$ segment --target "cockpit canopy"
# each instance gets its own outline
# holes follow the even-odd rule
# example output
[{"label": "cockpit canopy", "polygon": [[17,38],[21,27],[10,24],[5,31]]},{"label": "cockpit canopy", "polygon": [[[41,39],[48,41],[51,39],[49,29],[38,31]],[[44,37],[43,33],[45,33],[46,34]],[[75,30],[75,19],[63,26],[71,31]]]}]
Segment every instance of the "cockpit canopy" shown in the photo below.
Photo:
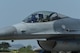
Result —
[{"label": "cockpit canopy", "polygon": [[68,16],[65,16],[61,14],[55,12],[45,11],[40,11],[36,12],[30,15],[23,20],[23,22],[30,23],[41,22],[45,22],[57,20],[65,18],[68,18]]}]

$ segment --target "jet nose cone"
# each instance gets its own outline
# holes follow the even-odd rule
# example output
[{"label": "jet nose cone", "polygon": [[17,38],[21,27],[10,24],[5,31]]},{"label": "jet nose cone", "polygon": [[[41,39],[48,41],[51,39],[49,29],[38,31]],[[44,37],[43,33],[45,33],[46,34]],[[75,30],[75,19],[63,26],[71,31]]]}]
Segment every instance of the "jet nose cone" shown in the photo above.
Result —
[{"label": "jet nose cone", "polygon": [[0,36],[9,35],[14,35],[16,32],[17,31],[15,27],[9,26],[11,27],[2,28],[4,29],[0,30]]}]

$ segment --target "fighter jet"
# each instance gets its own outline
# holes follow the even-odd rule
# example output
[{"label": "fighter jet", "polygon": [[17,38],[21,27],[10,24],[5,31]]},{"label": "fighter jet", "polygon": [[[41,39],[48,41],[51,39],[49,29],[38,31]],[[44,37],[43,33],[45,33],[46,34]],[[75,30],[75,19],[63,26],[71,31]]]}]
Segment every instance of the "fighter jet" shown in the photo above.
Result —
[{"label": "fighter jet", "polygon": [[47,51],[80,51],[80,19],[77,19],[66,16],[56,12],[48,11],[37,11],[39,12],[35,12],[30,15],[23,20],[21,20],[23,21],[19,23],[5,28],[1,30],[0,31],[0,40],[13,40],[11,41],[15,40],[28,39],[47,39],[45,40],[39,40],[37,41],[40,47]]}]

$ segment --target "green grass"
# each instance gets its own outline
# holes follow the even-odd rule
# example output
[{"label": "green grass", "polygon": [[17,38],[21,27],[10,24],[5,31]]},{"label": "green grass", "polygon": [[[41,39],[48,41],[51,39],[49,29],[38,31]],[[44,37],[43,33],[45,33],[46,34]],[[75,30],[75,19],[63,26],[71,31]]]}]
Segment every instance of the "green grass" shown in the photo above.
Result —
[{"label": "green grass", "polygon": [[24,48],[20,48],[19,51],[21,53],[34,53],[34,51],[30,48],[32,47],[22,47]]}]

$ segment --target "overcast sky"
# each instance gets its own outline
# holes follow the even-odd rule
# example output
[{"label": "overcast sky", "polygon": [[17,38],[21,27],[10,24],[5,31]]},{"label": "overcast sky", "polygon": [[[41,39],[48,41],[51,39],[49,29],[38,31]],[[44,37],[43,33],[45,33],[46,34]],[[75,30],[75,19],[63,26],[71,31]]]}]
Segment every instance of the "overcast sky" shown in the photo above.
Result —
[{"label": "overcast sky", "polygon": [[[59,13],[69,16],[73,18],[77,18],[80,19],[80,0],[0,0],[0,28],[12,25],[20,22],[26,17],[32,13],[38,11],[45,11],[43,10],[48,11],[59,12]],[[9,41],[7,42],[10,42],[12,44],[21,44],[26,45],[30,44],[34,46],[34,45],[37,46],[37,42],[34,40],[21,40],[17,41],[14,41],[16,42],[12,43]]]}]

